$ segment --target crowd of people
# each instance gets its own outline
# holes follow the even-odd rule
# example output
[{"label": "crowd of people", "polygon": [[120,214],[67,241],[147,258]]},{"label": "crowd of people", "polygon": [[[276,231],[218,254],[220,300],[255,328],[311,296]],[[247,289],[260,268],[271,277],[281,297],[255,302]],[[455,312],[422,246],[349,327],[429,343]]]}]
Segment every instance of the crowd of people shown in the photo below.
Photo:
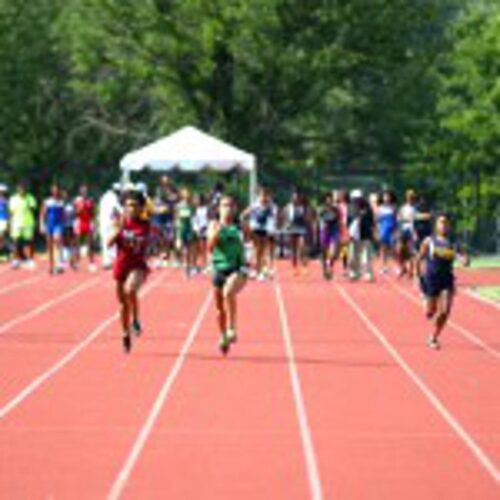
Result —
[{"label": "crowd of people", "polygon": [[268,188],[261,188],[253,202],[248,207],[237,206],[236,200],[224,193],[223,185],[218,184],[210,192],[193,194],[188,188],[178,188],[168,176],[163,176],[155,192],[150,194],[145,183],[130,185],[115,184],[95,202],[86,185],[80,186],[77,197],[70,197],[67,191],[55,184],[51,188],[48,197],[40,203],[20,183],[10,197],[6,186],[0,185],[0,252],[13,268],[36,268],[35,237],[37,232],[45,238],[50,274],[59,274],[70,269],[77,270],[86,256],[90,272],[97,272],[96,246],[101,246],[101,268],[114,270],[124,334],[123,342],[126,352],[131,350],[133,334],[139,335],[143,329],[139,319],[138,291],[146,279],[151,261],[155,267],[174,266],[183,268],[188,277],[212,272],[221,333],[220,348],[225,354],[236,340],[236,297],[249,278],[263,281],[274,278],[276,258],[289,258],[294,276],[308,274],[310,261],[318,255],[324,279],[331,280],[340,274],[351,280],[376,281],[374,258],[380,257],[379,272],[420,278],[422,292],[427,298],[427,315],[436,318],[434,332],[429,340],[430,347],[439,348],[438,337],[451,310],[454,287],[452,265],[456,250],[449,237],[450,225],[447,215],[435,216],[421,197],[412,190],[407,191],[403,202],[398,204],[394,193],[389,190],[367,196],[360,190],[328,192],[316,207],[300,191],[294,191],[285,205],[279,208]]}]

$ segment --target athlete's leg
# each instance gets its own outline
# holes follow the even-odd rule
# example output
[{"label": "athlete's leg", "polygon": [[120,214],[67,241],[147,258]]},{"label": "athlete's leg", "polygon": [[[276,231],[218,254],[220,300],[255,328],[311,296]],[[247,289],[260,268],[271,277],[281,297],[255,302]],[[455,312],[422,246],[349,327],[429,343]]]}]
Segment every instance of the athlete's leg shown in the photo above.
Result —
[{"label": "athlete's leg", "polygon": [[135,269],[129,273],[125,282],[124,287],[125,297],[128,303],[131,317],[133,322],[139,322],[139,308],[138,293],[141,287],[145,281],[145,274],[144,270],[140,269]]},{"label": "athlete's leg", "polygon": [[236,330],[237,318],[237,303],[236,298],[246,284],[247,280],[246,276],[239,273],[234,273],[228,277],[223,289],[223,295],[225,303],[225,308],[227,312],[227,322],[229,327],[233,332]]},{"label": "athlete's leg", "polygon": [[439,299],[437,311],[438,313],[435,320],[435,325],[434,338],[437,340],[445,326],[449,317],[453,305],[454,297],[454,290],[445,290],[441,292]]},{"label": "athlete's leg", "polygon": [[125,283],[122,281],[117,281],[117,285],[116,290],[117,296],[120,306],[120,318],[122,327],[123,335],[127,336],[129,335],[130,317],[130,310],[129,303],[125,289]]}]

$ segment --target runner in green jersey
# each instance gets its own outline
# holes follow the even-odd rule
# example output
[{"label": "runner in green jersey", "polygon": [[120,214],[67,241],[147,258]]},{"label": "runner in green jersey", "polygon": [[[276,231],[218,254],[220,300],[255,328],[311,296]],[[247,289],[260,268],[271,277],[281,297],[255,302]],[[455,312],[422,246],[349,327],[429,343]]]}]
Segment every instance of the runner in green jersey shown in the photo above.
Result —
[{"label": "runner in green jersey", "polygon": [[231,344],[237,341],[236,327],[237,315],[237,306],[236,297],[246,284],[247,279],[243,244],[241,230],[234,224],[234,216],[235,206],[232,197],[225,196],[220,199],[218,210],[219,214],[219,221],[212,221],[208,229],[208,249],[211,254],[214,273],[213,280],[215,298],[218,315],[218,322],[221,334],[219,346],[223,354],[227,354]]},{"label": "runner in green jersey", "polygon": [[178,204],[176,210],[177,232],[177,237],[178,247],[181,253],[181,257],[185,265],[186,274],[189,278],[195,271],[196,244],[196,237],[193,226],[194,209],[191,200],[191,195],[190,191],[186,189],[181,189],[181,200]]}]

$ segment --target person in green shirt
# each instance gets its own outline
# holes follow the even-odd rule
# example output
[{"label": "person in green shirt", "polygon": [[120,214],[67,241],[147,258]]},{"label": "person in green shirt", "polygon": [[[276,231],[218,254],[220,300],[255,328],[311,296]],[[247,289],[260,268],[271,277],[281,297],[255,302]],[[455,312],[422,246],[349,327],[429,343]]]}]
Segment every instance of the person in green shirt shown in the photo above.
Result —
[{"label": "person in green shirt", "polygon": [[180,249],[182,258],[186,268],[186,275],[189,277],[195,270],[195,253],[196,249],[195,244],[196,240],[193,225],[194,209],[191,200],[191,195],[190,191],[186,189],[181,189],[181,199],[176,208],[176,223],[178,248]]},{"label": "person in green shirt", "polygon": [[16,193],[9,199],[10,225],[10,230],[15,249],[12,264],[13,268],[19,267],[21,261],[26,260],[28,267],[33,268],[34,266],[33,258],[34,254],[34,238],[36,225],[35,212],[37,205],[35,198],[27,192],[23,184],[17,184]]},{"label": "person in green shirt", "polygon": [[221,333],[219,347],[223,354],[227,354],[232,343],[236,342],[237,338],[236,330],[237,314],[237,296],[244,287],[247,281],[247,275],[242,233],[234,221],[235,213],[235,202],[230,196],[223,196],[219,202],[218,211],[219,219],[211,222],[208,229],[208,249],[211,254],[213,273],[213,281],[219,328]]}]

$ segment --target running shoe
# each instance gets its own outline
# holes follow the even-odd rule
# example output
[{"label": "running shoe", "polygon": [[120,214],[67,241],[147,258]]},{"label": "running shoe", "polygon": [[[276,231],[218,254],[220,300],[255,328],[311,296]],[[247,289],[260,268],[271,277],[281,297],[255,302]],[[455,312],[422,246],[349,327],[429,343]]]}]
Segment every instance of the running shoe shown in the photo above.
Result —
[{"label": "running shoe", "polygon": [[438,339],[431,335],[428,339],[427,341],[427,345],[431,348],[435,350],[439,350],[441,346],[438,340]]},{"label": "running shoe", "polygon": [[227,336],[226,334],[222,334],[220,339],[219,342],[219,348],[222,354],[226,356],[230,348],[231,342]]},{"label": "running shoe", "polygon": [[333,274],[330,268],[324,268],[323,273],[324,279],[328,281],[332,280]]},{"label": "running shoe", "polygon": [[131,350],[132,346],[132,340],[130,335],[124,335],[122,338],[122,340],[124,352],[128,354]]},{"label": "running shoe", "polygon": [[236,331],[233,329],[228,329],[225,336],[227,340],[230,344],[235,343],[236,343],[238,339]]},{"label": "running shoe", "polygon": [[142,333],[142,325],[140,321],[138,320],[133,320],[132,323],[131,328],[132,334],[133,332],[136,336],[140,336]]}]

